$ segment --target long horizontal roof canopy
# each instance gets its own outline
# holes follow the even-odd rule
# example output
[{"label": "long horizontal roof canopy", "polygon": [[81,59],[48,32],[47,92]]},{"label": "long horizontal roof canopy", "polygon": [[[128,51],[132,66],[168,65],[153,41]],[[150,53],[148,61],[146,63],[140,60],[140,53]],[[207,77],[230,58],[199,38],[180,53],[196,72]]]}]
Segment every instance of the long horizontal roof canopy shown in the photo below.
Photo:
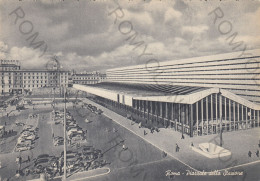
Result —
[{"label": "long horizontal roof canopy", "polygon": [[189,104],[193,104],[207,96],[216,93],[221,93],[223,96],[243,105],[255,110],[260,110],[260,106],[224,89],[215,88],[193,87],[185,86],[163,85],[147,85],[133,84],[133,85],[109,83],[102,83],[98,84],[89,86],[76,84],[73,85],[74,88],[90,93],[101,97],[115,101],[118,101],[118,95],[123,96],[125,101],[124,104],[132,106],[132,99],[152,101],[169,102],[176,103]]}]

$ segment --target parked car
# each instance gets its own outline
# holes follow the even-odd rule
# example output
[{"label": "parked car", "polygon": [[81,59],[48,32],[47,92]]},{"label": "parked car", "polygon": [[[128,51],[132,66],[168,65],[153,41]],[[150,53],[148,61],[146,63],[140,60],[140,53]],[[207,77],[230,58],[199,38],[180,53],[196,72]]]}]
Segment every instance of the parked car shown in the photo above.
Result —
[{"label": "parked car", "polygon": [[28,136],[36,134],[35,133],[27,130],[23,130],[25,131],[22,131],[21,136]]},{"label": "parked car", "polygon": [[18,152],[26,151],[32,149],[32,146],[31,146],[24,144],[17,144],[15,150]]},{"label": "parked car", "polygon": [[71,133],[73,134],[69,135],[69,137],[72,141],[76,141],[83,140],[83,138],[84,138],[82,134],[78,133]]},{"label": "parked car", "polygon": [[99,115],[103,113],[104,112],[100,109],[98,109],[97,112]]},{"label": "parked car", "polygon": [[24,140],[30,140],[34,141],[36,138],[36,136],[34,135],[28,135],[30,136],[26,136],[22,137],[26,139]]},{"label": "parked car", "polygon": [[15,122],[16,126],[24,126],[26,124],[21,122],[16,122],[16,124]]},{"label": "parked car", "polygon": [[42,154],[38,156],[37,159],[44,158],[48,158],[50,156],[47,154]]},{"label": "parked car", "polygon": [[25,125],[23,128],[24,130],[33,128],[33,125]]},{"label": "parked car", "polygon": [[19,143],[24,145],[31,146],[33,142],[31,141],[33,140],[27,140],[23,138],[19,139],[18,140],[18,145]]},{"label": "parked car", "polygon": [[54,146],[58,146],[64,144],[64,140],[63,137],[55,137],[54,140]]}]

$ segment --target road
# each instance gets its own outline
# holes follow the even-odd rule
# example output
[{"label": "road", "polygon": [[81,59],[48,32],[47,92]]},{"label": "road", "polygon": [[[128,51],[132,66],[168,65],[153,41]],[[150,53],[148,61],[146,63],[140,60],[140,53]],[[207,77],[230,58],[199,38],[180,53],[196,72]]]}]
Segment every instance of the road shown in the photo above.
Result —
[{"label": "road", "polygon": [[[260,165],[256,164],[242,167],[244,173],[244,176],[187,176],[188,171],[195,171],[173,158],[169,156],[164,157],[161,150],[147,142],[143,139],[116,123],[111,119],[103,115],[98,115],[89,111],[88,109],[77,106],[74,110],[72,106],[67,109],[70,111],[80,127],[87,131],[87,143],[83,144],[92,145],[104,153],[104,158],[109,164],[105,166],[110,169],[110,173],[102,175],[85,178],[84,173],[76,180],[101,181],[105,180],[118,181],[145,180],[149,181],[172,180],[210,180],[214,181],[223,180],[234,180],[238,181],[247,180],[258,180]],[[39,114],[39,118],[37,125],[39,128],[39,139],[36,141],[35,148],[32,150],[20,153],[24,161],[26,160],[29,155],[32,160],[40,154],[59,155],[63,148],[62,146],[54,146],[52,140],[52,132],[56,135],[62,134],[62,126],[54,125],[50,118],[51,107],[40,106],[35,110],[29,109],[22,111],[19,116],[22,118],[26,118],[30,113]],[[3,167],[0,170],[1,179],[10,178],[10,180],[25,180],[30,178],[28,177],[14,177],[17,166],[14,159],[20,154],[16,152],[9,152],[11,153],[0,154],[0,158]],[[168,178],[165,173],[168,169],[178,175],[173,178]],[[23,163],[22,168],[32,165],[32,161],[29,163]],[[125,144],[127,148],[126,150],[121,149],[123,144]],[[16,118],[15,116],[11,118],[11,124]],[[90,122],[88,123],[84,122],[87,118]],[[236,171],[242,170],[240,169],[233,169]],[[26,121],[26,119],[21,119],[21,121]]]}]

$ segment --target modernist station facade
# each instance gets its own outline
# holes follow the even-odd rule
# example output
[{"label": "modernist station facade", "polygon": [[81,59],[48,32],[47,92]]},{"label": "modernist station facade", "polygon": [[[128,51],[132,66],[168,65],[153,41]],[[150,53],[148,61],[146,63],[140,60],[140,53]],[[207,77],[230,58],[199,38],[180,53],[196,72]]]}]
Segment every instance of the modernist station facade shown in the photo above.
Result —
[{"label": "modernist station facade", "polygon": [[260,126],[260,56],[260,50],[249,50],[243,53],[238,52],[202,57],[198,57],[180,60],[174,60],[170,61],[149,63],[142,65],[124,67],[107,70],[107,79],[105,83],[89,86],[74,84],[75,88],[95,95],[102,101],[128,111],[148,121],[155,126],[161,125],[167,129],[171,129],[193,136],[199,135],[218,134],[220,130],[229,131],[243,130]]}]

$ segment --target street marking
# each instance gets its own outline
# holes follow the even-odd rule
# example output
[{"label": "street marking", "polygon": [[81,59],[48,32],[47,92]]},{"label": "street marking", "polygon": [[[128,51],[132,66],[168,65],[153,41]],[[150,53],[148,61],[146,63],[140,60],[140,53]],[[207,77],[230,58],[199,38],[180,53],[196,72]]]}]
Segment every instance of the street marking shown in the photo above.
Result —
[{"label": "street marking", "polygon": [[[100,168],[92,170],[85,171],[81,172],[77,172],[80,174],[83,173],[92,172],[98,170],[105,169],[109,170],[105,173],[103,173],[95,175],[82,178],[74,179],[70,181],[77,181],[85,179],[98,177],[104,175],[109,174],[111,172],[110,168],[106,167],[103,168]],[[64,175],[59,175],[61,176],[54,177],[54,179],[61,178],[63,178]],[[67,178],[67,179],[71,180],[68,178]]]}]

